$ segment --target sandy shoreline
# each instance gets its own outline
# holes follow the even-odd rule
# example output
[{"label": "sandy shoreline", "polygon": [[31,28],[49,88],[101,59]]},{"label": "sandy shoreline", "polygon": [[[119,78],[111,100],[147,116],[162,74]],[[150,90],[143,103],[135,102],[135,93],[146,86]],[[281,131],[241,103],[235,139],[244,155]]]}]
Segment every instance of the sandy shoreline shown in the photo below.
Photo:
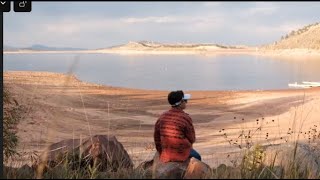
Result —
[{"label": "sandy shoreline", "polygon": [[[4,85],[24,108],[23,118],[18,127],[18,133],[20,140],[19,151],[25,152],[25,157],[29,156],[31,152],[40,152],[46,144],[56,142],[63,139],[84,137],[93,134],[104,134],[115,135],[128,151],[136,166],[142,161],[151,158],[155,152],[153,144],[153,126],[159,115],[164,111],[168,109],[167,98],[168,91],[160,91],[122,88],[92,84],[80,81],[73,76],[46,72],[4,72]],[[255,144],[259,142],[266,145],[291,142],[300,133],[300,140],[308,140],[310,128],[320,128],[320,88],[312,88],[308,89],[296,89],[265,91],[190,91],[192,99],[188,104],[186,111],[193,119],[195,127],[197,140],[194,146],[202,155],[203,161],[212,166],[222,163],[231,164],[231,158],[235,157],[240,150],[239,145],[244,149],[247,141]],[[252,139],[245,137],[250,131]]]}]

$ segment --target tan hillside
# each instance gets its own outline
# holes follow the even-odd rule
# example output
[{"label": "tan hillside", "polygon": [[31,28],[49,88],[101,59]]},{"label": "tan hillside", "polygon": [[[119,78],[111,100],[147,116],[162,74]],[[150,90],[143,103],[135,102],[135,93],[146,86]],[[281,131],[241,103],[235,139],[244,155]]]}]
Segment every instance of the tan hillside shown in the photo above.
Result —
[{"label": "tan hillside", "polygon": [[242,49],[246,47],[238,46],[227,46],[216,44],[179,44],[181,43],[173,44],[168,44],[160,43],[145,41],[141,41],[139,42],[130,42],[126,44],[109,48],[106,49],[111,50],[126,50],[147,51],[191,51],[189,50],[196,51],[205,51],[223,49]]},{"label": "tan hillside", "polygon": [[320,50],[320,23],[318,22],[319,23],[311,24],[300,29],[295,31],[291,31],[288,35],[282,36],[280,40],[275,42],[271,45],[264,46],[263,48],[269,49],[272,50],[293,49],[307,49]]}]

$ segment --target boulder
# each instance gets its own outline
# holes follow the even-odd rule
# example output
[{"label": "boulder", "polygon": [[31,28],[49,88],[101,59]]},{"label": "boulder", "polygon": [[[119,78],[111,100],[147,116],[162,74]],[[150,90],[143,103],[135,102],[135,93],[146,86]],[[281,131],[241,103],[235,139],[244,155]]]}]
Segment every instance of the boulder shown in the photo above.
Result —
[{"label": "boulder", "polygon": [[210,174],[211,170],[210,166],[195,158],[191,158],[187,167],[186,171],[184,175],[184,179],[201,179],[208,178],[208,177]]},{"label": "boulder", "polygon": [[42,153],[34,164],[33,166],[39,170],[37,171],[43,171],[48,168],[52,168],[67,161],[71,166],[72,168],[81,167],[86,167],[89,165],[98,165],[100,171],[108,170],[115,171],[120,168],[133,168],[133,163],[128,154],[121,143],[113,136],[99,135],[95,135],[85,139],[69,139],[65,140],[52,144],[42,152]]},{"label": "boulder", "polygon": [[206,164],[194,158],[187,159],[186,161],[182,162],[172,162],[162,163],[159,159],[159,155],[160,154],[156,153],[153,159],[142,163],[137,167],[142,169],[148,174],[152,174],[152,178],[155,179],[202,179],[207,177],[207,175],[211,172],[211,168]]}]

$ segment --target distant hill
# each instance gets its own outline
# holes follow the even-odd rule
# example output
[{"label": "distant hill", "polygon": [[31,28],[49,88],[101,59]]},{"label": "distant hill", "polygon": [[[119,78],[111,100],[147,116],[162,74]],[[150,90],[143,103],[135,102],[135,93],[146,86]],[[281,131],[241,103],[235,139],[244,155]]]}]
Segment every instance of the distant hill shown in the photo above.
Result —
[{"label": "distant hill", "polygon": [[206,51],[218,49],[241,49],[248,48],[245,46],[228,46],[216,44],[203,44],[199,43],[199,44],[194,43],[190,44],[185,43],[183,44],[179,43],[173,44],[168,44],[155,42],[145,41],[141,41],[137,42],[129,42],[129,43],[117,46],[109,47],[111,48],[97,49],[98,50],[110,50],[119,51],[123,50],[144,51],[187,51],[191,50],[196,51]]},{"label": "distant hill", "polygon": [[268,45],[261,47],[263,48],[271,50],[293,49],[307,49],[320,50],[320,24],[319,22],[317,23],[311,24],[304,27],[300,29],[293,31],[292,31],[288,34],[284,36],[282,36],[280,40],[273,43],[273,44]]},{"label": "distant hill", "polygon": [[35,44],[37,45],[33,45],[30,47],[24,48],[22,49],[31,50],[47,51],[66,51],[81,50],[87,50],[82,48],[78,48],[62,47],[50,47],[43,45]]},{"label": "distant hill", "polygon": [[4,51],[15,51],[19,50],[19,48],[11,46],[4,45],[3,48]]},{"label": "distant hill", "polygon": [[19,48],[11,46],[8,46],[4,45],[3,50],[6,51],[13,51],[26,50],[43,51],[73,51],[82,50],[86,50],[88,49],[78,48],[62,47],[51,47],[43,45],[37,44],[36,44],[29,47]]}]

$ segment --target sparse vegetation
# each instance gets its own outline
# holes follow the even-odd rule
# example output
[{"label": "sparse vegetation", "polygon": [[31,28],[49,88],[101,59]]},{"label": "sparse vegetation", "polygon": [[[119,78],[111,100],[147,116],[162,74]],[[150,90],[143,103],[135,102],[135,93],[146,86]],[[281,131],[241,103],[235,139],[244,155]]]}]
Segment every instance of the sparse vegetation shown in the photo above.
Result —
[{"label": "sparse vegetation", "polygon": [[297,30],[293,30],[289,33],[283,36],[282,36],[280,40],[273,43],[272,45],[268,45],[263,48],[276,50],[279,49],[309,49],[320,50],[320,23],[318,22],[316,23],[310,24],[306,26]]},{"label": "sparse vegetation", "polygon": [[[270,163],[265,163],[267,154],[266,147],[259,144],[254,144],[252,140],[256,132],[262,130],[260,119],[257,119],[258,128],[246,131],[242,130],[237,138],[242,138],[243,144],[238,143],[238,140],[232,139],[228,136],[227,129],[222,129],[219,131],[228,143],[237,147],[243,150],[243,156],[240,162],[232,164],[234,166],[228,166],[224,164],[220,164],[217,168],[212,168],[211,172],[206,177],[208,178],[223,179],[227,178],[232,179],[236,178],[247,179],[283,179],[290,178],[297,179],[299,178],[306,179],[310,178],[312,173],[310,167],[304,165],[298,157],[298,142],[295,142],[295,146],[291,150],[287,152],[289,154],[286,160],[287,161],[286,165],[280,166],[275,162],[280,157],[276,155],[272,158]],[[128,169],[108,169],[105,171],[99,171],[100,164],[96,163],[86,163],[83,161],[79,161],[79,155],[75,154],[72,156],[61,156],[61,161],[58,165],[48,169],[39,177],[48,179],[55,178],[65,178],[80,179],[87,178],[94,179],[98,178],[111,179],[137,179],[135,178],[146,179],[153,177],[151,173],[140,168]],[[24,166],[18,169],[10,167],[5,167],[4,170],[6,178],[39,178],[37,170],[28,166]],[[320,142],[320,136],[316,125],[314,125],[309,132],[300,132],[300,134],[308,134],[309,143]],[[288,131],[288,136],[293,136],[292,130],[290,127]],[[287,141],[284,137],[279,137],[279,139]],[[316,177],[316,178],[320,178],[320,170]],[[265,137],[268,138],[268,132]],[[271,122],[276,123],[273,119]],[[308,159],[304,159],[304,161],[308,161]]]},{"label": "sparse vegetation", "polygon": [[16,127],[18,123],[20,118],[20,114],[19,112],[21,108],[18,103],[14,98],[12,98],[7,88],[4,88],[3,91],[3,152],[4,160],[6,161],[11,157],[18,154],[16,150],[18,143],[17,131]]},{"label": "sparse vegetation", "polygon": [[[99,172],[96,167],[90,166],[85,169],[73,169],[69,167],[67,163],[57,166],[54,168],[49,170],[44,174],[42,178],[47,179],[150,179],[151,177],[146,174],[143,170],[136,169],[132,170],[124,169],[119,169],[116,173],[109,170],[104,172]],[[21,168],[5,167],[4,169],[5,179],[33,179],[37,178],[36,171],[30,167],[26,166]]]},{"label": "sparse vegetation", "polygon": [[[230,179],[238,178],[245,179],[285,179],[289,178],[300,179],[308,179],[310,174],[310,170],[308,167],[304,167],[302,174],[299,170],[299,162],[288,159],[290,163],[288,167],[289,168],[276,166],[274,163],[270,165],[263,165],[264,152],[265,153],[262,147],[257,144],[252,150],[248,150],[245,154],[240,165],[235,167],[222,164],[216,168],[212,168],[212,171],[207,176],[208,178],[223,179],[227,178]],[[116,172],[109,170],[103,172],[99,171],[97,166],[90,165],[86,168],[72,168],[71,164],[75,164],[67,160],[61,164],[53,168],[48,170],[43,174],[42,178],[49,179],[63,178],[64,179],[82,179],[86,178],[91,179],[102,179],[100,178],[109,179],[148,179],[153,176],[149,173],[141,169],[137,168],[131,170],[125,169],[118,169]],[[36,170],[28,166],[25,166],[20,168],[6,167],[4,169],[5,178],[12,179],[17,179],[36,178],[37,176]],[[320,179],[320,174],[316,177]]]},{"label": "sparse vegetation", "polygon": [[243,47],[221,45],[219,44],[210,44],[206,43],[192,44],[167,44],[155,42],[144,41],[140,41],[138,42],[130,42],[127,44],[120,46],[116,46],[112,47],[112,49],[116,49],[120,48],[131,49],[140,50],[136,48],[143,48],[143,50],[165,50],[168,48],[172,48],[176,50],[189,50],[193,48],[196,50],[203,50],[207,48],[213,48],[232,49],[243,49]]}]

